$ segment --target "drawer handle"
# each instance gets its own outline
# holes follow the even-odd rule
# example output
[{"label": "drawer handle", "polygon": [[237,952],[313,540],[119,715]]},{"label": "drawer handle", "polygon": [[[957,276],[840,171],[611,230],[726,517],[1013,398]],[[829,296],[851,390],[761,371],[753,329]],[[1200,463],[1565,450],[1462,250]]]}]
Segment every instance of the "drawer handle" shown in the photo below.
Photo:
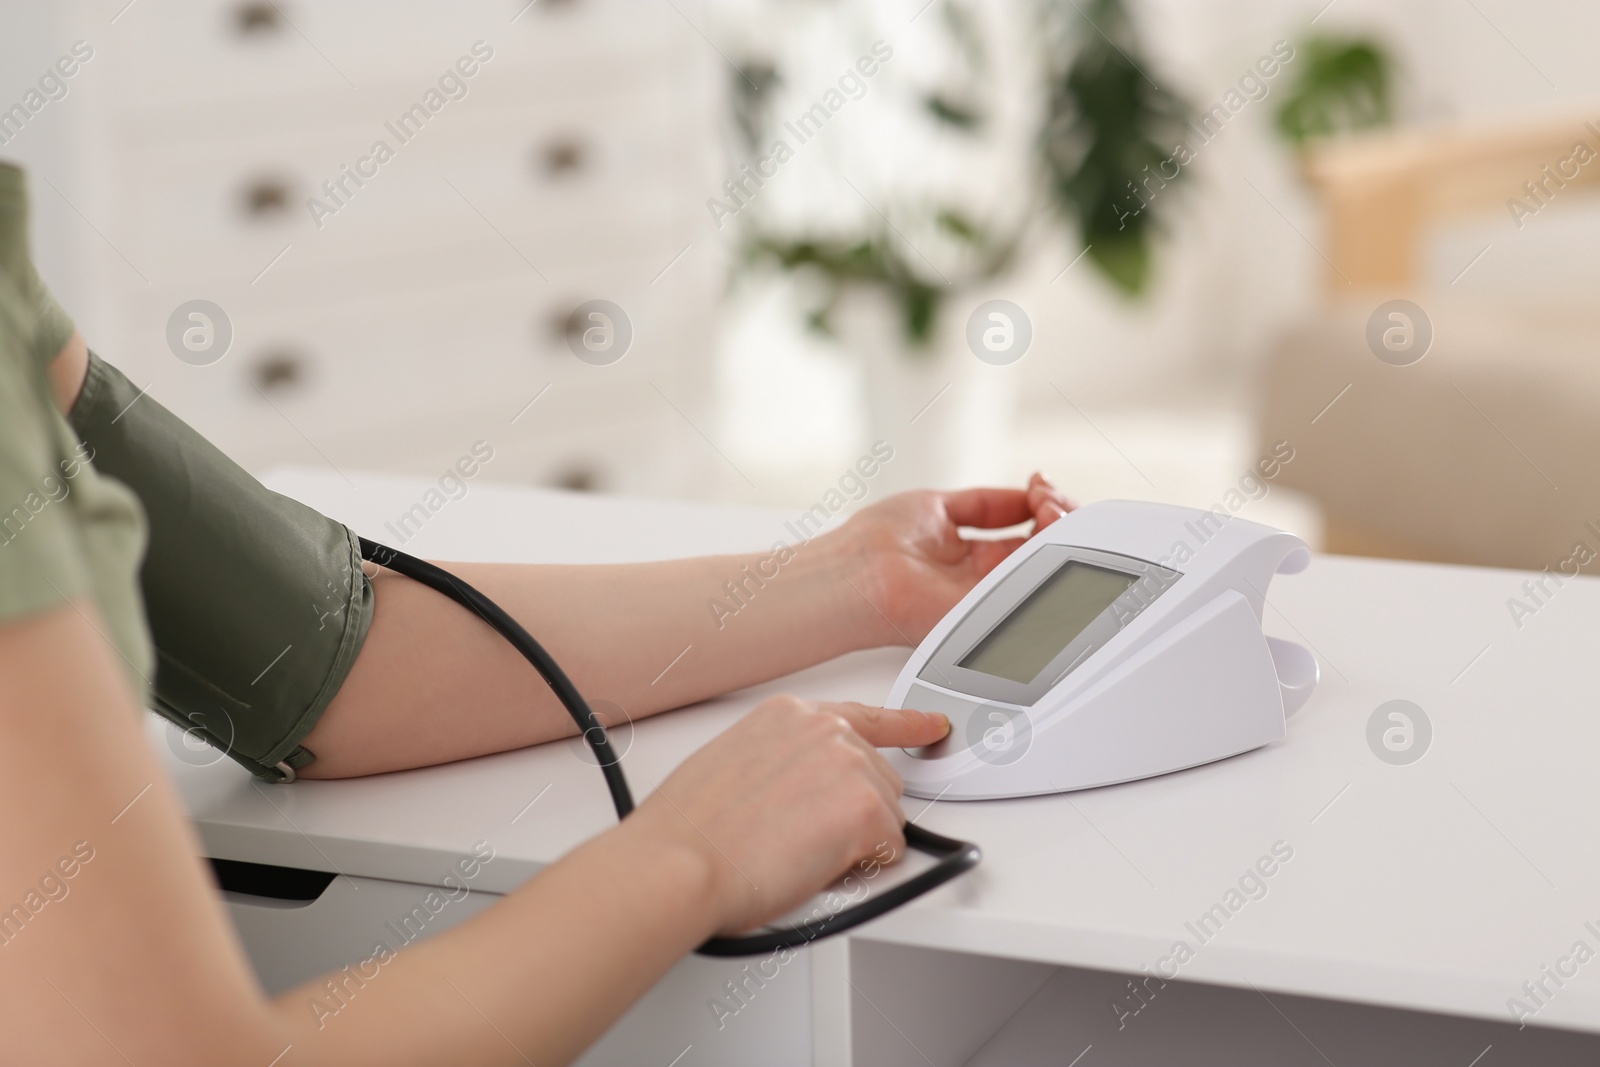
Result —
[{"label": "drawer handle", "polygon": [[575,176],[587,168],[588,152],[580,138],[568,136],[553,138],[538,149],[538,157],[543,173],[550,178],[567,178]]},{"label": "drawer handle", "polygon": [[235,28],[240,35],[248,37],[278,33],[283,29],[284,16],[274,2],[248,2],[237,5],[234,14]]},{"label": "drawer handle", "polygon": [[283,350],[271,352],[255,360],[251,372],[254,386],[264,394],[285,392],[301,386],[306,378],[306,358],[294,351]]},{"label": "drawer handle", "polygon": [[243,205],[245,213],[249,218],[256,219],[279,215],[288,210],[290,203],[290,190],[286,181],[268,178],[254,181],[247,185],[243,193]]},{"label": "drawer handle", "polygon": [[583,461],[576,461],[562,465],[550,480],[550,484],[557,488],[575,492],[599,492],[608,480],[598,465]]},{"label": "drawer handle", "polygon": [[574,339],[581,336],[581,330],[574,330],[574,325],[571,320],[571,309],[579,302],[575,299],[565,305],[552,308],[535,324],[535,333],[549,337],[550,342],[559,346],[564,350]]},{"label": "drawer handle", "polygon": [[336,876],[332,873],[248,862],[213,858],[209,860],[220,890],[288,902],[309,903],[318,899]]}]

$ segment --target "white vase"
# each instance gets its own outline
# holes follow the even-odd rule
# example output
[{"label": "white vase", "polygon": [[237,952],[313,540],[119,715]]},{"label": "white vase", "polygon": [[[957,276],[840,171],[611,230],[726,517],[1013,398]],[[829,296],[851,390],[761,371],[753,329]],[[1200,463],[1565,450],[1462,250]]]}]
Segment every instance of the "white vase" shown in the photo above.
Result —
[{"label": "white vase", "polygon": [[866,443],[884,439],[894,448],[894,457],[874,480],[875,495],[913,488],[953,488],[995,482],[1008,474],[1010,426],[1018,379],[1016,365],[996,366],[979,360],[966,346],[965,319],[978,300],[949,297],[941,303],[934,334],[925,346],[914,346],[906,335],[903,310],[887,291],[875,286],[854,286],[843,291],[830,320],[839,341],[861,368]]}]

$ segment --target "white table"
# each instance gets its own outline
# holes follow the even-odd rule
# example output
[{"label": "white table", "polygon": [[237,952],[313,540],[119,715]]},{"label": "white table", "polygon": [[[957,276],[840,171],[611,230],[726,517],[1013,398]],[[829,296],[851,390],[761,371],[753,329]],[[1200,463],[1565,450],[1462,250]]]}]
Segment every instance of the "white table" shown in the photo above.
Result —
[{"label": "white table", "polygon": [[[918,817],[923,826],[982,844],[985,859],[973,873],[850,936],[816,946],[738,1004],[723,984],[741,973],[738,961],[685,960],[584,1062],[631,1063],[709,1063],[1004,1064],[1259,1064],[1434,1063],[1595,1063],[1599,1056],[1600,960],[1587,961],[1559,987],[1543,974],[1580,941],[1600,952],[1600,778],[1599,581],[1569,580],[1517,629],[1508,607],[1525,573],[1320,556],[1306,573],[1274,581],[1267,630],[1312,647],[1324,680],[1281,744],[1174,776],[1062,796],[970,804],[938,803]],[[448,905],[427,932],[458,922],[614,820],[601,777],[574,742],[371,779],[261,787],[230,762],[194,767],[170,754],[171,733],[151,725],[212,857],[343,873],[308,909],[234,900],[234,910],[264,980],[273,988],[369,954],[376,928],[408,910],[448,864],[483,839],[496,849],[465,900]],[[480,484],[434,516],[406,550],[436,558],[597,562],[765,548],[781,533],[785,512],[590,497]],[[906,651],[864,652],[618,733],[636,792],[644,793],[696,747],[770,692],[873,701],[885,695]],[[428,488],[421,479],[284,470],[269,483],[377,537]],[[1379,704],[1400,697],[1421,706],[1434,727],[1430,750],[1412,765],[1387,765],[1368,748],[1367,721]],[[1205,943],[1189,928],[1279,841],[1294,853]],[[1126,976],[1157,968],[1180,939],[1196,950],[1173,982],[1134,998]],[[1509,997],[1536,1007],[1522,983],[1543,981],[1550,992],[1526,1029],[1510,1027]],[[295,940],[310,913],[348,936]],[[712,997],[741,1010],[716,1026]]]}]

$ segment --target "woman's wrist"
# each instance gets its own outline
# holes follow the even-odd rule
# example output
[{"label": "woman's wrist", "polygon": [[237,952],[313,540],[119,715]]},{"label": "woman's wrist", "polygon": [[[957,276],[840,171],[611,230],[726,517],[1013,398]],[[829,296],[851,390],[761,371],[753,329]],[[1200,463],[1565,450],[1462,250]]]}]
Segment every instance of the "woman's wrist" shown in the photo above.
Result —
[{"label": "woman's wrist", "polygon": [[616,869],[628,880],[650,885],[652,897],[673,911],[675,927],[689,934],[686,951],[714,935],[725,923],[735,907],[723,869],[728,864],[714,853],[697,830],[676,825],[685,821],[681,813],[664,813],[648,802],[590,845],[614,855]]},{"label": "woman's wrist", "polygon": [[820,536],[812,543],[822,548],[820,572],[831,597],[829,620],[847,646],[843,652],[904,643],[906,638],[899,633],[890,613],[891,606],[882,595],[880,575],[882,549],[871,544],[848,526],[843,526]]}]

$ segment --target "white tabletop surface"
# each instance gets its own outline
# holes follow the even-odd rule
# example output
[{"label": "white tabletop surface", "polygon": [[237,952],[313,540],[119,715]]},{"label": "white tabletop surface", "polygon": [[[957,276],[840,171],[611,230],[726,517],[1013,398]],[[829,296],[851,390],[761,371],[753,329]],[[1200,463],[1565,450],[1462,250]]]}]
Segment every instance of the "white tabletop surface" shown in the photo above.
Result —
[{"label": "white tabletop surface", "polygon": [[[1526,573],[1319,556],[1304,574],[1276,579],[1269,596],[1267,631],[1311,646],[1322,665],[1322,683],[1280,744],[1165,778],[1059,796],[962,804],[904,802],[922,826],[983,845],[983,864],[954,883],[865,928],[858,937],[1126,972],[1156,965],[1180,938],[1198,949],[1181,978],[1507,1020],[1507,1001],[1581,941],[1600,951],[1600,882],[1600,657],[1600,580],[1570,580],[1518,629],[1507,606]],[[427,882],[480,838],[497,849],[479,888],[507,890],[614,820],[601,777],[572,742],[372,779],[262,787],[229,760],[201,769],[176,760],[155,723],[150,727],[213,856]],[[479,484],[435,515],[406,550],[440,559],[598,562],[766,548],[780,535],[786,512],[597,497]],[[769,693],[880,701],[908,653],[892,648],[851,655],[771,684],[648,721],[617,735],[636,794],[643,794],[697,746]],[[268,483],[376,537],[430,485],[423,479],[285,470]],[[1382,763],[1367,746],[1366,722],[1381,702],[1412,700],[1430,716],[1435,736],[1424,758],[1406,767]],[[1280,840],[1294,856],[1204,945],[1187,928]],[[1550,998],[1533,1022],[1600,1032],[1600,959],[1592,960]]]}]

